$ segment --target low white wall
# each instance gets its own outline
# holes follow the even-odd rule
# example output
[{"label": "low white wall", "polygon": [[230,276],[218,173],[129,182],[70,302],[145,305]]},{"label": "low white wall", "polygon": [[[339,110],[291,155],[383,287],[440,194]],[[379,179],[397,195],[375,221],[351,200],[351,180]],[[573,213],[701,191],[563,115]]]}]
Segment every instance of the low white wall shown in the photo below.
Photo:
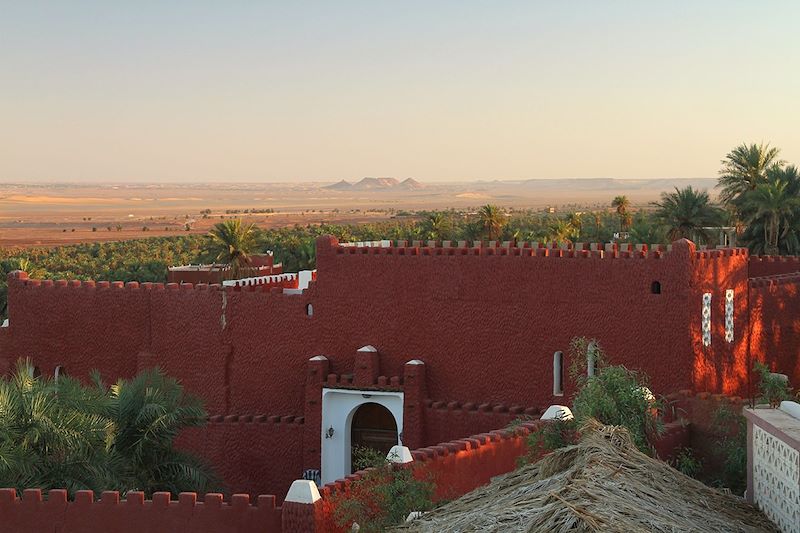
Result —
[{"label": "low white wall", "polygon": [[773,523],[784,533],[800,533],[800,419],[792,416],[800,407],[792,402],[784,402],[783,409],[771,409],[766,406],[758,406],[754,409],[745,409],[743,413],[748,421],[748,482],[747,497],[750,502],[756,504]]}]

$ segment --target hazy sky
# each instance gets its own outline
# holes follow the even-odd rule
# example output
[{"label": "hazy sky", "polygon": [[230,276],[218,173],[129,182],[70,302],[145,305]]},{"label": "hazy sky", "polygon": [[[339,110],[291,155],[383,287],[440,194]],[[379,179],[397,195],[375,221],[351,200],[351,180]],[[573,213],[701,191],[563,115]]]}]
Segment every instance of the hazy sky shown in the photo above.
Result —
[{"label": "hazy sky", "polygon": [[798,1],[438,1],[165,1],[0,1],[0,180],[141,181],[242,181],[391,176],[431,180],[551,177],[713,177],[724,154],[737,143],[764,140],[782,148],[784,158],[800,163],[800,5]]}]

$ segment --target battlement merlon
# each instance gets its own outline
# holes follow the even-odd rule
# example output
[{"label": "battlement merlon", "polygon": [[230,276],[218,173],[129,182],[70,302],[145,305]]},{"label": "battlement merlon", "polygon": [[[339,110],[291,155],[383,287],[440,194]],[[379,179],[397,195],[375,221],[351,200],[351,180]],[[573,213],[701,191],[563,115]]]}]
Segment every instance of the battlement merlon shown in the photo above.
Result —
[{"label": "battlement merlon", "polygon": [[484,257],[491,256],[604,259],[660,259],[670,256],[677,256],[688,261],[715,259],[736,256],[748,256],[747,248],[720,248],[712,249],[698,248],[694,243],[686,239],[677,240],[668,245],[658,244],[602,243],[579,243],[495,241],[416,241],[390,240],[347,243],[341,243],[333,236],[323,236],[316,239],[318,266],[324,266],[325,258],[335,255],[408,256],[461,256]]}]

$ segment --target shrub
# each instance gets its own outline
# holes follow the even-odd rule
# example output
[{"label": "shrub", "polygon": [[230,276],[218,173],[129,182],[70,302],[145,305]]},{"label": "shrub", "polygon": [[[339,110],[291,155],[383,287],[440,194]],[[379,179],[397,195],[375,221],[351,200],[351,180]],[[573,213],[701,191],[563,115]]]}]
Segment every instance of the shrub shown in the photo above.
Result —
[{"label": "shrub", "polygon": [[746,420],[744,416],[737,414],[726,405],[722,405],[715,411],[712,429],[716,434],[721,435],[715,443],[719,456],[723,458],[723,469],[711,483],[717,486],[726,487],[736,494],[742,495],[746,487],[747,465],[747,431]]},{"label": "shrub", "polygon": [[425,511],[431,509],[435,485],[424,472],[409,465],[402,466],[394,464],[377,451],[367,448],[355,448],[354,453],[354,465],[367,467],[364,477],[351,485],[350,491],[347,495],[340,494],[333,497],[331,502],[334,509],[334,520],[337,526],[343,528],[349,527],[354,523],[359,524],[359,531],[370,532],[384,531],[388,527],[402,523],[411,511]]},{"label": "shrub", "polygon": [[652,395],[647,387],[647,376],[620,365],[607,365],[606,356],[596,341],[589,341],[584,338],[573,339],[570,352],[574,366],[580,360],[587,361],[591,356],[595,361],[595,376],[575,373],[575,379],[580,387],[573,401],[573,411],[579,423],[589,418],[594,418],[604,424],[625,426],[628,430],[634,442],[641,451],[647,453],[651,451],[647,435],[657,435],[663,431],[663,425],[659,416],[661,405]]},{"label": "shrub", "polygon": [[528,451],[526,455],[522,456],[518,459],[518,464],[523,464],[536,462],[544,455],[557,449],[573,444],[577,443],[578,439],[577,422],[573,419],[569,420],[557,419],[542,424],[528,435],[527,442]]},{"label": "shrub", "polygon": [[0,378],[0,486],[19,488],[40,487],[45,489],[65,488],[72,494],[77,490],[142,490],[149,496],[156,491],[165,490],[175,494],[185,491],[207,492],[216,488],[216,481],[207,466],[198,459],[173,447],[173,440],[183,428],[202,425],[207,415],[199,400],[184,393],[179,383],[155,369],[145,371],[130,380],[122,380],[107,388],[95,374],[93,385],[87,386],[73,378],[61,374],[57,380],[38,376],[30,362],[20,360],[13,375]]},{"label": "shrub", "polygon": [[673,461],[673,466],[678,470],[684,474],[691,477],[695,477],[702,471],[702,461],[694,455],[692,448],[686,447],[677,450],[677,452]]},{"label": "shrub", "polygon": [[781,401],[791,398],[787,381],[783,377],[770,372],[769,368],[763,363],[757,360],[754,364],[754,370],[759,376],[759,389],[762,399],[768,402],[770,406],[774,408],[778,406]]}]

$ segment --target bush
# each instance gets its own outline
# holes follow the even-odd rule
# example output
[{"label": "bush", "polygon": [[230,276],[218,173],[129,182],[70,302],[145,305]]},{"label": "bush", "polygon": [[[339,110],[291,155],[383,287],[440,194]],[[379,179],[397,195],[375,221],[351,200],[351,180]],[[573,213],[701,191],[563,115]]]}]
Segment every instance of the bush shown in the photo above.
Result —
[{"label": "bush", "polygon": [[647,387],[647,376],[620,365],[613,366],[607,364],[605,354],[596,342],[581,337],[572,341],[570,353],[575,366],[579,360],[586,361],[593,357],[595,364],[595,375],[590,377],[573,371],[574,378],[580,387],[573,401],[573,410],[578,423],[593,417],[605,425],[617,425],[626,427],[638,448],[645,453],[651,453],[648,436],[660,434],[663,430],[663,425],[659,416],[661,405],[652,395]]},{"label": "bush", "polygon": [[544,455],[560,448],[577,443],[578,439],[577,422],[573,419],[569,420],[557,419],[552,421],[541,424],[538,428],[530,433],[527,439],[527,444],[528,450],[527,454],[518,458],[518,464],[533,463],[537,461]]},{"label": "bush", "polygon": [[790,399],[791,398],[787,381],[781,376],[772,373],[766,365],[759,361],[754,362],[754,370],[759,376],[759,390],[761,395],[761,399],[767,402],[773,408],[777,407],[781,401]]},{"label": "bush", "polygon": [[686,447],[677,450],[677,452],[673,461],[673,466],[678,470],[684,474],[691,477],[695,477],[702,471],[702,461],[694,455],[692,448]]},{"label": "bush", "polygon": [[722,405],[715,411],[712,430],[721,437],[715,443],[719,455],[723,460],[723,469],[716,478],[712,480],[712,484],[721,487],[726,487],[736,494],[742,495],[746,489],[747,467],[747,427],[745,417],[736,413],[726,405]]},{"label": "bush", "polygon": [[15,374],[0,380],[0,486],[21,489],[37,486],[44,489],[65,488],[71,494],[80,489],[129,491],[142,490],[149,496],[156,491],[168,491],[175,495],[184,491],[206,492],[217,488],[213,474],[200,460],[173,447],[174,438],[185,427],[199,426],[205,423],[206,413],[198,399],[185,394],[179,382],[165,376],[157,369],[147,370],[130,380],[121,380],[108,388],[95,376],[93,385],[87,386],[63,374],[56,379],[41,378],[28,361],[19,361]]},{"label": "bush", "polygon": [[355,448],[354,453],[354,465],[368,468],[363,478],[352,484],[350,491],[347,495],[334,495],[331,503],[334,509],[334,520],[337,526],[343,528],[349,527],[355,522],[359,525],[359,531],[370,532],[384,531],[388,527],[402,523],[411,511],[425,511],[431,509],[433,505],[432,500],[435,487],[429,476],[409,465],[403,466],[395,465],[377,451],[367,448]]}]

